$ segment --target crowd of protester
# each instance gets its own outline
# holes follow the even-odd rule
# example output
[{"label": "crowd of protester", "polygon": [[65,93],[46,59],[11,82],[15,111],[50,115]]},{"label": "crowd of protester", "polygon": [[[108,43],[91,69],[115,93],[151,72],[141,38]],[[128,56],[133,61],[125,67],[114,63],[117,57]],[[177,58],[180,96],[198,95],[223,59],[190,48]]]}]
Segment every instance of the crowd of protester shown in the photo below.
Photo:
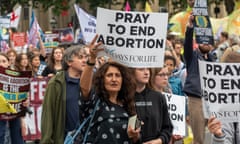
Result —
[{"label": "crowd of protester", "polygon": [[[41,128],[42,136],[40,140],[36,140],[35,143],[50,144],[48,143],[62,144],[68,133],[74,130],[83,120],[89,116],[96,106],[96,112],[89,126],[84,128],[82,133],[76,139],[77,143],[89,143],[114,144],[112,143],[121,144],[141,143],[148,144],[166,144],[183,143],[185,137],[172,134],[173,126],[169,116],[167,103],[162,93],[170,93],[186,97],[186,124],[187,128],[191,128],[193,135],[193,144],[204,144],[206,126],[212,134],[213,144],[236,144],[240,143],[240,130],[239,123],[222,123],[213,116],[208,120],[204,118],[201,97],[202,97],[200,83],[198,60],[213,62],[240,62],[240,40],[238,35],[229,35],[228,32],[221,32],[219,40],[216,40],[215,45],[205,44],[197,44],[198,47],[194,49],[193,32],[193,16],[191,15],[187,25],[185,39],[182,39],[177,36],[168,35],[166,42],[166,47],[164,61],[164,66],[161,68],[128,68],[106,57],[97,57],[98,52],[103,50],[100,47],[101,42],[96,43],[98,36],[96,36],[89,45],[81,45],[71,46],[65,49],[60,47],[53,48],[51,54],[47,55],[43,44],[40,38],[40,47],[36,48],[30,45],[27,53],[17,53],[12,46],[6,53],[0,53],[0,66],[8,69],[19,71],[31,71],[34,78],[50,77],[44,97],[41,123]],[[21,126],[23,122],[20,117],[8,121],[0,120],[0,144],[10,143],[15,144],[23,144],[24,142]],[[128,127],[128,118],[136,114],[141,123],[139,128]],[[23,102],[23,106],[28,107],[30,103],[27,100]],[[6,138],[7,130],[10,136]],[[87,136],[83,135],[87,132]]]}]

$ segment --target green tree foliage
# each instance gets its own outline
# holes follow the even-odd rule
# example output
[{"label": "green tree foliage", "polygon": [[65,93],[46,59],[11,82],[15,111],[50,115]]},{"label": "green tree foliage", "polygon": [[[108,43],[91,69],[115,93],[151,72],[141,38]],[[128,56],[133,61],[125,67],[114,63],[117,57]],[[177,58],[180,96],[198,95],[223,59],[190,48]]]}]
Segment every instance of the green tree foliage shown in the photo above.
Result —
[{"label": "green tree foliage", "polygon": [[[0,10],[1,15],[4,15],[12,11],[13,7],[18,3],[18,0],[0,0],[0,8],[1,12]],[[29,1],[27,0],[21,0],[21,2],[24,2],[22,3]]]},{"label": "green tree foliage", "polygon": [[[3,15],[9,13],[13,10],[13,7],[17,4],[19,4],[23,6],[34,6],[32,7],[37,8],[41,5],[42,6],[44,10],[48,10],[51,6],[53,9],[54,14],[58,15],[62,12],[60,11],[68,10],[70,8],[69,1],[70,0],[0,0],[0,9],[1,15]],[[81,0],[75,0],[76,4],[77,3]]]},{"label": "green tree foliage", "polygon": [[[14,6],[18,3],[23,6],[31,6],[28,4],[32,3],[33,5],[33,7],[38,7],[41,5],[43,6],[44,10],[48,10],[51,6],[53,11],[53,12],[55,15],[59,15],[63,10],[67,10],[71,7],[69,1],[71,0],[0,0],[0,9],[1,15],[7,14],[7,13],[11,12]],[[119,0],[87,0],[88,4],[89,2],[90,8],[91,10],[95,11],[98,6],[107,8],[111,8],[111,6],[119,3]],[[180,11],[184,10],[187,6],[187,0],[172,0],[171,6],[172,4],[176,10]],[[134,10],[137,2],[138,3],[141,2],[143,7],[146,1],[147,0],[128,0],[132,9]],[[159,6],[164,6],[169,5],[169,0],[159,0]],[[215,3],[217,4],[223,1],[225,0],[222,0],[207,0],[209,4],[210,3]],[[78,3],[86,2],[86,0],[76,0],[73,2]],[[233,3],[234,0],[226,0],[224,1],[229,3]],[[234,6],[230,7],[231,6],[227,6],[227,9],[229,13],[229,11],[228,9],[233,9]],[[123,9],[124,7],[127,0],[125,0],[123,4]],[[153,1],[155,0],[151,0]]]}]

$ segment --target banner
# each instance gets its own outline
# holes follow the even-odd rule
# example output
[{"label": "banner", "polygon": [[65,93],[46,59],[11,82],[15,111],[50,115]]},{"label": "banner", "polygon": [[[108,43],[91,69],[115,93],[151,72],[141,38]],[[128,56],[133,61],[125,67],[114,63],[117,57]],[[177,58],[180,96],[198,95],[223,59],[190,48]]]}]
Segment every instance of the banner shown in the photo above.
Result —
[{"label": "banner", "polygon": [[9,40],[9,33],[7,28],[0,28],[0,40],[4,40],[7,41]]},{"label": "banner", "polygon": [[44,36],[45,35],[44,47],[46,48],[46,52],[47,54],[51,54],[53,48],[54,48],[58,47],[59,43],[59,32],[57,31],[52,30],[52,31],[45,32]]},{"label": "banner", "polygon": [[58,31],[59,35],[59,42],[62,44],[72,44],[74,40],[74,36],[73,29],[69,27],[65,28],[55,30]]},{"label": "banner", "polygon": [[193,10],[194,20],[194,27],[196,40],[198,44],[209,44],[213,45],[214,44],[213,33],[211,23],[208,15],[207,2],[206,0],[196,0],[194,6]]},{"label": "banner", "polygon": [[3,28],[9,28],[10,26],[10,17],[6,16],[0,16],[0,29]]},{"label": "banner", "polygon": [[28,45],[27,44],[28,38],[26,33],[22,32],[16,32],[18,33],[13,33],[11,37],[12,38],[11,42],[13,42],[14,49],[18,54],[21,53],[27,53],[27,49]]},{"label": "banner", "polygon": [[25,130],[26,128],[26,132],[24,135],[24,140],[37,140],[41,139],[41,120],[42,108],[42,104],[45,92],[47,85],[49,79],[46,77],[47,78],[40,79],[34,78],[31,80],[30,91],[30,101],[31,105],[30,108],[33,113],[31,115],[27,114],[23,119],[25,124],[24,127]]},{"label": "banner", "polygon": [[85,12],[85,11],[75,4],[74,5],[74,6],[76,13],[77,14],[80,25],[81,31],[82,32],[85,43],[90,43],[96,34],[96,18],[89,14]]},{"label": "banner", "polygon": [[13,33],[12,38],[12,42],[13,40],[14,47],[23,47],[27,42],[27,37],[26,33],[22,32],[17,32],[19,33]]},{"label": "banner", "polygon": [[212,114],[213,115],[217,118],[222,121],[229,122],[239,122],[240,120],[240,91],[239,93],[240,87],[240,63],[213,63],[203,61],[199,61],[200,76],[202,92],[203,97],[202,98],[203,102],[204,114],[205,118],[209,118]]},{"label": "banner", "polygon": [[120,63],[130,67],[163,67],[163,62],[165,47],[167,30],[168,20],[168,13],[155,13],[135,12],[131,12],[117,11],[99,8],[97,10],[97,32],[99,35],[98,41],[101,41],[105,46],[105,52],[114,60]]},{"label": "banner", "polygon": [[1,28],[0,26],[0,51],[4,53],[6,53],[8,51],[9,47],[8,40],[9,42],[9,33],[7,28]]},{"label": "banner", "polygon": [[174,135],[178,135],[185,136],[186,134],[186,112],[186,100],[185,96],[181,96],[167,93],[163,93],[167,101],[168,109],[170,118],[172,122],[174,129],[173,128],[173,133]]},{"label": "banner", "polygon": [[11,104],[16,111],[17,112],[13,114],[11,109],[9,109],[9,112],[4,113],[0,113],[0,119],[4,119],[6,120],[15,118],[21,115],[22,115],[22,105],[21,107],[22,102],[26,100],[28,96],[29,89],[30,83],[30,78],[32,74],[32,72],[30,71],[26,71],[22,72],[10,70],[11,69],[6,69],[2,67],[0,67],[0,95],[3,96],[6,101]]},{"label": "banner", "polygon": [[45,34],[45,42],[44,40],[45,43],[52,42],[59,42],[59,32],[56,30],[51,30],[53,31],[49,31],[45,32],[44,36]]}]

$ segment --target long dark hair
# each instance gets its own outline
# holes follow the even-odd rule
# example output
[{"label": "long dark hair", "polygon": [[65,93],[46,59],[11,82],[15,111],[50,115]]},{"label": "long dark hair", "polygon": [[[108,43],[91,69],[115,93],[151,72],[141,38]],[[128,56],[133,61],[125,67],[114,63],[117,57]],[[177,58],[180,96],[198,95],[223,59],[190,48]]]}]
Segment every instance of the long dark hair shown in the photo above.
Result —
[{"label": "long dark hair", "polygon": [[94,87],[96,91],[97,96],[101,99],[102,99],[108,103],[110,103],[109,98],[109,94],[105,88],[104,85],[104,78],[106,73],[109,68],[109,67],[113,67],[117,68],[120,72],[122,76],[122,85],[120,90],[118,93],[117,100],[122,102],[124,108],[128,113],[131,116],[135,114],[136,114],[134,96],[136,88],[136,87],[135,83],[130,74],[128,68],[118,63],[114,62],[107,62],[99,68],[95,74],[94,81],[93,80]]},{"label": "long dark hair", "polygon": [[29,56],[25,53],[21,53],[17,55],[16,58],[15,66],[16,70],[20,71],[24,70],[23,69],[21,65],[21,63],[23,55],[26,55],[27,56],[28,64],[26,68],[27,71],[31,71],[32,70],[31,67],[28,57]]},{"label": "long dark hair", "polygon": [[47,63],[50,70],[53,71],[56,69],[54,67],[55,65],[54,52],[59,49],[59,51],[60,49],[62,53],[62,57],[63,59],[63,55],[64,53],[61,47],[57,47],[53,49],[49,57],[48,58],[48,62]]}]

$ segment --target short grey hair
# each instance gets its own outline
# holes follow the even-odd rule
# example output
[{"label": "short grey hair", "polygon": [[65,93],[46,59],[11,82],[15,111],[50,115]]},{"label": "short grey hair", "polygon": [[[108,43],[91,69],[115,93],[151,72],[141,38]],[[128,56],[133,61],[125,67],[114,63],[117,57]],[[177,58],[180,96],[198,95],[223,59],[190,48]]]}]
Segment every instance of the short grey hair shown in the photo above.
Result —
[{"label": "short grey hair", "polygon": [[234,34],[233,34],[229,36],[229,39],[231,43],[231,45],[239,45],[240,43],[240,39],[238,35]]},{"label": "short grey hair", "polygon": [[85,45],[73,45],[75,46],[71,46],[67,48],[64,52],[63,61],[63,68],[64,70],[68,70],[69,67],[68,62],[72,61],[73,56],[78,56],[82,54],[86,54]]}]

